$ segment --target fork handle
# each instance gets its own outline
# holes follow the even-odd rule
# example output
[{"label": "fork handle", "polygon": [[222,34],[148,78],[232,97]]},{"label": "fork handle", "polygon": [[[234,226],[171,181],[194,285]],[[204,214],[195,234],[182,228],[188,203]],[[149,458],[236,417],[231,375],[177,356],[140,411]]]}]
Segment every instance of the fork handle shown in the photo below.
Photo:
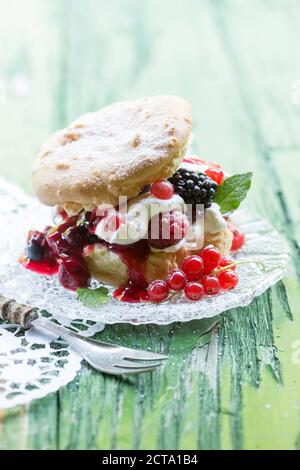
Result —
[{"label": "fork handle", "polygon": [[60,337],[64,338],[68,342],[72,339],[78,339],[82,340],[85,339],[76,333],[58,324],[48,320],[45,318],[40,316],[34,320],[33,326],[44,328]]},{"label": "fork handle", "polygon": [[66,328],[43,317],[39,316],[33,323],[32,326],[41,328],[49,331],[57,336],[62,338],[68,342],[77,352],[89,362],[87,358],[86,358],[82,349],[87,341],[86,339],[78,334]]},{"label": "fork handle", "polygon": [[16,300],[6,298],[0,294],[0,319],[7,321],[11,323],[19,325],[28,330],[31,326],[31,322],[35,320],[38,316],[37,309],[20,304],[15,301]]}]

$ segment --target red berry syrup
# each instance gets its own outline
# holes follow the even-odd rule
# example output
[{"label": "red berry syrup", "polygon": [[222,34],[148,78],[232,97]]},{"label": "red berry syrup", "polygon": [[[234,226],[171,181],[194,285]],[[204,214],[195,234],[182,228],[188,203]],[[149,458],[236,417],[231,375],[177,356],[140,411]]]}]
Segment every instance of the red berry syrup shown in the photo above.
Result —
[{"label": "red berry syrup", "polygon": [[30,231],[28,237],[26,251],[26,256],[21,257],[20,262],[25,268],[42,275],[53,275],[57,274],[59,267],[58,263],[49,247],[47,243],[45,234],[41,232],[37,231]]},{"label": "red berry syrup", "polygon": [[30,232],[27,241],[26,255],[20,261],[26,268],[43,275],[53,275],[58,273],[61,284],[66,288],[72,290],[82,287],[88,287],[90,283],[90,274],[83,258],[92,250],[94,243],[101,243],[109,250],[117,254],[128,269],[128,283],[115,291],[114,298],[128,302],[140,302],[148,300],[147,288],[148,284],[144,274],[144,265],[148,258],[150,249],[146,239],[127,246],[109,244],[94,235],[95,228],[102,216],[98,217],[95,210],[92,214],[87,212],[85,224],[78,225],[79,216],[70,217],[57,227],[55,231],[51,231],[51,227],[46,233],[36,232]]},{"label": "red berry syrup", "polygon": [[108,245],[107,248],[118,255],[122,261],[127,267],[129,280],[127,284],[117,289],[113,295],[115,299],[126,302],[135,303],[146,301],[148,300],[147,287],[148,284],[144,272],[144,265],[148,258],[150,250],[147,240],[142,240],[138,242],[130,245],[122,246],[124,245]]},{"label": "red berry syrup", "polygon": [[28,259],[30,258],[22,257],[20,260],[21,263],[25,268],[34,272],[41,275],[51,276],[57,274],[59,269],[59,265],[55,259],[56,258],[50,258],[39,261],[35,261]]}]

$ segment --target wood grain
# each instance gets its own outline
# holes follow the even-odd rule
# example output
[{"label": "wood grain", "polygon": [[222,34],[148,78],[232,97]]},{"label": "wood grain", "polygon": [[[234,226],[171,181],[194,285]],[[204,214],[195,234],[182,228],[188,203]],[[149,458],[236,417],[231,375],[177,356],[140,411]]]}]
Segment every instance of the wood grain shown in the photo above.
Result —
[{"label": "wood grain", "polygon": [[196,150],[205,158],[221,162],[229,171],[253,170],[256,176],[248,203],[272,222],[286,237],[292,253],[293,265],[287,278],[255,301],[248,308],[232,310],[216,321],[158,326],[137,327],[118,325],[106,328],[99,338],[170,353],[170,360],[163,370],[128,381],[102,376],[85,366],[74,382],[56,393],[30,405],[29,409],[18,408],[5,413],[0,426],[0,449],[23,448],[46,449],[175,449],[293,449],[300,446],[299,365],[293,362],[293,345],[300,335],[299,296],[300,253],[299,182],[299,144],[300,106],[291,102],[291,84],[300,79],[299,32],[299,4],[298,0],[240,1],[176,0],[116,0],[112,3],[101,0],[6,1],[1,0],[0,41],[8,46],[0,54],[0,77],[9,85],[5,101],[0,107],[0,156],[1,172],[28,189],[29,162],[39,145],[50,132],[65,125],[79,114],[114,101],[159,93],[175,93],[192,102],[195,118]]}]

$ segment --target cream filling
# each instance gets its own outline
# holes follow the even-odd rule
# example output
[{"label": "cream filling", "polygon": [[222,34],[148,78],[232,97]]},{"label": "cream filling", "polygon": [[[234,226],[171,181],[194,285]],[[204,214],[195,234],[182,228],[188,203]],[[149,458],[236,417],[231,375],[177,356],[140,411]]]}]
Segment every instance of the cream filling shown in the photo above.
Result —
[{"label": "cream filling", "polygon": [[[167,200],[158,199],[150,194],[146,194],[130,200],[127,207],[123,206],[120,212],[124,215],[124,221],[117,229],[108,226],[107,222],[109,217],[113,215],[113,212],[109,212],[107,217],[101,220],[96,229],[96,235],[107,242],[112,244],[129,245],[137,242],[143,239],[147,238],[148,228],[150,219],[160,213],[168,212],[174,210],[178,210],[182,212],[186,212],[187,207],[182,198],[174,193],[173,197]],[[226,226],[226,222],[221,213],[218,204],[213,203],[210,208],[205,209],[204,216],[199,218],[196,223],[191,226],[187,236],[172,246],[161,249],[151,248],[152,251],[158,252],[175,253],[184,246],[191,250],[201,249],[203,247],[205,234],[213,234],[225,230]],[[200,165],[196,165],[188,163],[184,163],[189,169],[198,170]]]},{"label": "cream filling", "polygon": [[[127,205],[122,206],[120,211],[124,221],[117,229],[110,227],[107,223],[109,218],[115,213],[114,210],[110,211],[107,217],[102,219],[97,226],[96,231],[96,235],[107,242],[113,244],[127,245],[135,243],[147,237],[149,222],[151,218],[160,213],[178,210],[185,214],[187,207],[182,198],[175,193],[172,198],[165,200],[159,199],[147,193],[130,200]],[[191,226],[189,231],[185,238],[172,246],[161,249],[151,247],[151,251],[156,252],[176,253],[184,246],[191,250],[202,249],[204,242],[204,237],[205,233],[212,234],[225,230],[226,226],[226,222],[221,213],[218,205],[214,202],[209,209],[205,209],[204,216]],[[196,164],[189,162],[181,162],[181,167],[191,171],[199,172],[200,171],[204,172],[209,167],[200,162]]]},{"label": "cream filling", "polygon": [[205,233],[210,234],[212,234],[220,232],[226,229],[226,222],[220,211],[220,208],[218,204],[214,203],[212,203],[211,207],[204,210],[204,227]]},{"label": "cream filling", "polygon": [[124,220],[116,230],[115,227],[109,227],[107,223],[109,218],[113,215],[113,211],[109,212],[107,217],[103,218],[98,224],[95,232],[98,237],[112,244],[128,245],[139,241],[147,237],[149,222],[154,216],[160,213],[168,212],[176,210],[183,212],[185,211],[186,206],[182,198],[175,193],[172,198],[165,200],[160,199],[148,194],[144,195],[129,201],[128,210],[126,210],[126,206],[122,206],[120,213]]}]

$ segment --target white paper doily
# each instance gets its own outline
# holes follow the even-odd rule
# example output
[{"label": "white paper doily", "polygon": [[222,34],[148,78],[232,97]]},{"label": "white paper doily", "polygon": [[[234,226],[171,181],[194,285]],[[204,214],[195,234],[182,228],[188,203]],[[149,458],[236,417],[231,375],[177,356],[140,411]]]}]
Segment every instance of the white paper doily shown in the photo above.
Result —
[{"label": "white paper doily", "polygon": [[237,258],[241,260],[255,260],[263,262],[268,272],[263,272],[259,265],[253,263],[240,265],[238,270],[240,279],[239,285],[235,290],[223,293],[213,298],[206,298],[199,302],[190,302],[183,298],[177,297],[168,302],[156,305],[150,303],[144,304],[128,304],[111,300],[106,304],[96,308],[86,308],[77,299],[75,294],[66,290],[60,286],[56,277],[42,277],[26,270],[18,263],[18,258],[24,249],[28,229],[37,228],[42,228],[50,222],[49,209],[45,208],[13,185],[0,180],[0,220],[1,226],[0,249],[0,261],[1,283],[0,290],[4,295],[14,298],[20,302],[35,306],[54,314],[62,314],[72,319],[77,318],[89,319],[106,323],[131,323],[136,325],[145,323],[168,324],[178,320],[182,322],[215,316],[226,310],[239,306],[246,306],[257,296],[283,277],[289,258],[288,252],[284,241],[274,228],[266,221],[259,216],[245,209],[236,212],[234,219],[246,234],[247,242],[244,248],[238,253]]},{"label": "white paper doily", "polygon": [[[1,323],[0,328],[0,409],[4,409],[19,405],[24,405],[34,399],[41,398],[57,390],[72,381],[80,368],[82,359],[80,355],[70,348],[66,342],[52,334],[36,328],[25,332],[18,326]],[[72,322],[60,316],[60,321],[64,326],[68,326],[86,336],[90,336],[104,328],[102,324],[90,324],[84,321]]]}]

